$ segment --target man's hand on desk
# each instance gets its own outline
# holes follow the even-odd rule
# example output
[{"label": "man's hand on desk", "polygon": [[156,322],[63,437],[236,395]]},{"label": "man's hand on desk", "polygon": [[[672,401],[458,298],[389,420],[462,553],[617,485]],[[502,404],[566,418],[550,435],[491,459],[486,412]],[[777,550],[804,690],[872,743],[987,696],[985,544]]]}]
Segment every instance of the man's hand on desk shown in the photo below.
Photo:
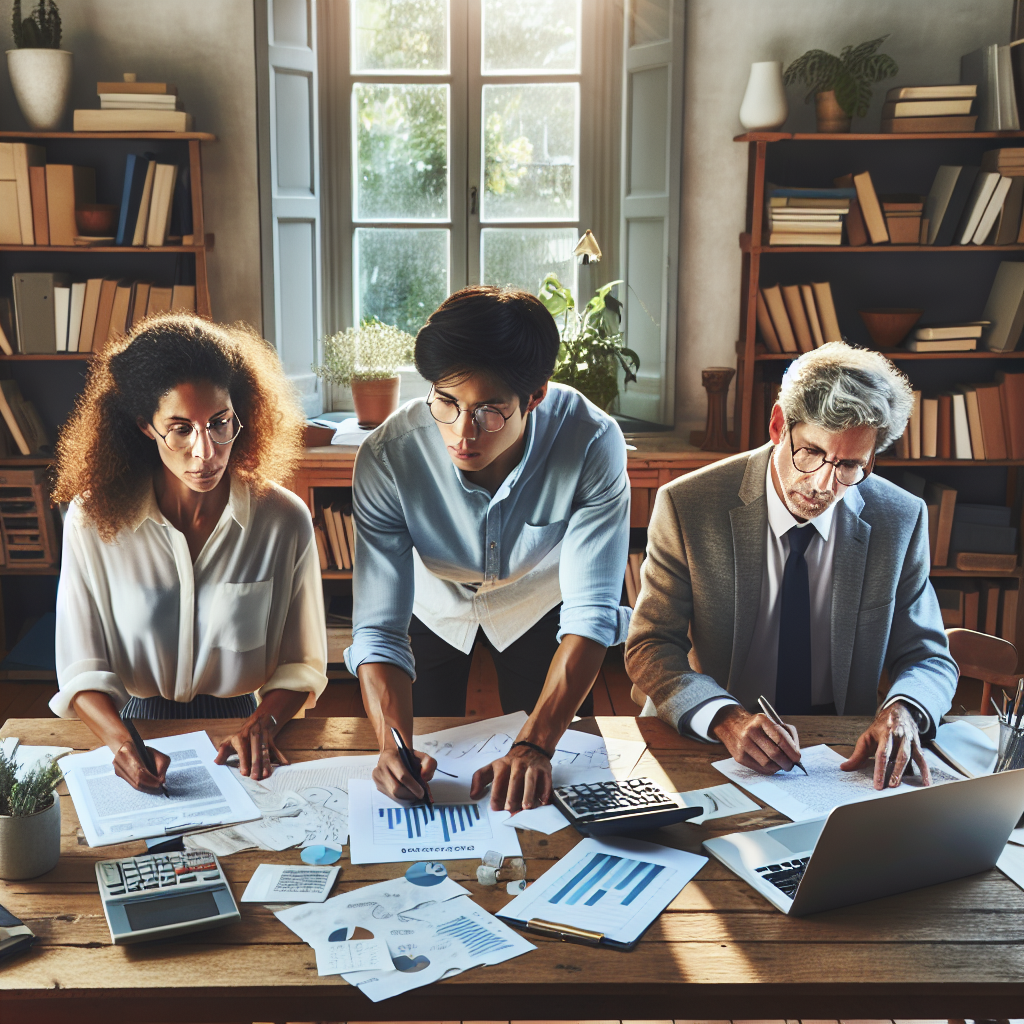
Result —
[{"label": "man's hand on desk", "polygon": [[546,804],[550,801],[552,790],[552,766],[549,758],[540,751],[530,746],[516,746],[511,749],[507,755],[480,769],[472,776],[471,799],[480,799],[484,794],[488,785],[492,783],[491,810],[506,810],[513,813]]},{"label": "man's hand on desk", "polygon": [[876,790],[883,790],[887,764],[890,754],[896,749],[896,759],[889,783],[890,787],[898,786],[911,760],[918,765],[922,778],[922,784],[926,786],[931,784],[929,768],[923,754],[917,723],[909,708],[899,700],[880,711],[871,725],[859,738],[851,757],[840,766],[845,771],[856,771],[873,755],[875,761],[873,782]]},{"label": "man's hand on desk", "polygon": [[789,772],[800,758],[799,738],[795,727],[787,725],[784,729],[777,726],[764,714],[751,714],[738,705],[731,705],[722,709],[712,720],[710,732],[722,742],[737,763],[762,774],[771,775],[781,770]]},{"label": "man's hand on desk", "polygon": [[[378,789],[392,799],[406,801],[422,801],[428,791],[424,786],[417,783],[404,764],[397,748],[389,738],[389,745],[381,752],[377,766],[373,770],[372,777]],[[435,773],[437,763],[435,759],[423,752],[412,750],[412,754],[419,762],[422,783],[428,783]]]}]

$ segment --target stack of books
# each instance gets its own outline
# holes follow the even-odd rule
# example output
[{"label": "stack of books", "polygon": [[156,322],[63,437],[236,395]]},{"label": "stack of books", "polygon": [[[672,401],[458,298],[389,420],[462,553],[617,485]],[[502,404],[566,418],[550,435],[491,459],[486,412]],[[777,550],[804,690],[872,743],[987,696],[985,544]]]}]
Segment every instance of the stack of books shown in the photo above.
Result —
[{"label": "stack of books", "polygon": [[126,75],[123,82],[97,82],[97,90],[100,100],[100,109],[75,109],[74,114],[74,131],[111,131],[132,132],[155,131],[184,132],[193,130],[193,117],[181,108],[176,86],[165,83],[136,82],[133,75]]},{"label": "stack of books", "polygon": [[1024,150],[992,150],[984,154],[981,168],[976,166],[944,165],[939,167],[924,206],[924,219],[927,223],[927,234],[921,232],[925,243],[943,246],[961,244],[983,244],[1006,245],[1024,242],[1024,225],[1021,220],[1024,203],[1024,162],[1018,163],[1016,155]]},{"label": "stack of books", "polygon": [[978,117],[972,113],[972,105],[979,89],[975,83],[951,85],[898,87],[888,91],[881,115],[881,132],[886,133],[934,133],[974,131]]},{"label": "stack of books", "polygon": [[917,328],[904,346],[907,351],[916,352],[948,352],[975,351],[985,328],[991,324],[986,321],[976,321],[968,323],[927,325]]},{"label": "stack of books", "polygon": [[990,44],[961,57],[960,82],[976,86],[978,123],[976,128],[980,131],[1016,131],[1020,128],[1009,45]]},{"label": "stack of books", "polygon": [[885,218],[889,239],[892,244],[919,244],[922,240],[922,220],[925,198],[917,195],[898,194],[880,196],[882,210]]},{"label": "stack of books", "polygon": [[840,245],[842,237],[843,221],[850,208],[850,202],[857,195],[852,189],[838,188],[800,188],[769,185],[767,189],[766,216],[770,245]]},{"label": "stack of books", "polygon": [[1024,176],[1024,148],[1003,148],[988,150],[983,154],[982,163],[982,169],[988,171],[995,171],[1004,176],[1015,177]]},{"label": "stack of books", "polygon": [[842,340],[834,305],[830,284],[826,281],[807,284],[761,287],[757,298],[756,313],[759,330],[769,352],[794,354],[807,352],[828,342]]}]

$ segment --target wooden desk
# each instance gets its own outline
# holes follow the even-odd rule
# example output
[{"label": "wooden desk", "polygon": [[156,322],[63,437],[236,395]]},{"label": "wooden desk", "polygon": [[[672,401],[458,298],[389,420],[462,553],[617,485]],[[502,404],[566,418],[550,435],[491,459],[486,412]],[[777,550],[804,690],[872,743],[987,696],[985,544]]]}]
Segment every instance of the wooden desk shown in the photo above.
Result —
[{"label": "wooden desk", "polygon": [[[157,943],[113,948],[102,914],[92,867],[95,860],[143,852],[142,843],[92,850],[76,841],[77,818],[69,798],[62,798],[63,857],[56,870],[34,881],[0,884],[0,903],[25,920],[40,938],[33,951],[0,967],[0,1018],[7,1024],[146,1022],[274,1021],[709,1018],[1005,1018],[1020,1014],[1024,999],[1024,893],[997,871],[858,906],[793,920],[783,915],[716,862],[710,861],[649,930],[635,952],[624,953],[531,936],[537,951],[375,1004],[337,977],[317,977],[313,951],[261,906],[243,903],[240,925]],[[681,791],[723,781],[710,764],[723,749],[685,741],[655,719],[601,718],[585,724],[612,735],[649,741],[640,770]],[[287,725],[280,744],[294,760],[376,749],[365,719],[308,719]],[[55,720],[9,720],[0,735],[18,735],[25,744],[61,744],[85,750],[95,745],[83,724]],[[549,836],[520,832],[532,880],[579,839],[573,830]],[[850,744],[866,719],[797,719],[803,744]],[[244,852],[223,862],[237,898],[259,862],[297,863],[297,850],[280,853]],[[496,911],[509,899],[504,893],[476,885],[474,861],[452,861],[447,868],[487,910]],[[345,859],[335,892],[398,876],[405,865],[351,866]],[[713,830],[683,823],[660,832],[661,841],[695,852]],[[140,722],[145,737],[206,727],[216,737],[225,722]],[[719,821],[715,834],[780,822],[779,816],[767,809],[761,814]],[[417,722],[420,731],[446,727],[457,720],[428,719]]]}]

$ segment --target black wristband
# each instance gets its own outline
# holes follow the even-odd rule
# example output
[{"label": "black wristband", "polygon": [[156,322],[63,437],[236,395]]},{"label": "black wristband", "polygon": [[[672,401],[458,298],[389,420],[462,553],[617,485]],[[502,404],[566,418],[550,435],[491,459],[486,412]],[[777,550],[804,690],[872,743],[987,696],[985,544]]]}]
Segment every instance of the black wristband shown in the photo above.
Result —
[{"label": "black wristband", "polygon": [[542,754],[550,760],[554,754],[550,754],[540,746],[529,741],[524,740],[520,740],[513,743],[509,750],[519,746],[526,746]]}]

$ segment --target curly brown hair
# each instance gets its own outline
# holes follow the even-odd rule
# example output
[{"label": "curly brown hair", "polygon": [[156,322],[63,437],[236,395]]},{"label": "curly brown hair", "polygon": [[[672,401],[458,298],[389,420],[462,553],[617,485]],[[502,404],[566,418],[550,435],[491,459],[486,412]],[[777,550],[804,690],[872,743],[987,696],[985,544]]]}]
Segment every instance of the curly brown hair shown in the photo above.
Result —
[{"label": "curly brown hair", "polygon": [[139,429],[138,419],[150,422],[163,396],[182,383],[204,381],[227,390],[244,428],[234,443],[228,469],[257,495],[265,492],[272,482],[284,483],[294,471],[303,449],[304,417],[295,390],[286,377],[276,351],[247,325],[218,325],[191,314],[173,313],[146,318],[125,338],[110,344],[92,360],[83,392],[57,440],[54,501],[71,502],[77,498],[86,517],[107,543],[140,515],[147,498],[150,482],[161,461],[154,443]]}]

